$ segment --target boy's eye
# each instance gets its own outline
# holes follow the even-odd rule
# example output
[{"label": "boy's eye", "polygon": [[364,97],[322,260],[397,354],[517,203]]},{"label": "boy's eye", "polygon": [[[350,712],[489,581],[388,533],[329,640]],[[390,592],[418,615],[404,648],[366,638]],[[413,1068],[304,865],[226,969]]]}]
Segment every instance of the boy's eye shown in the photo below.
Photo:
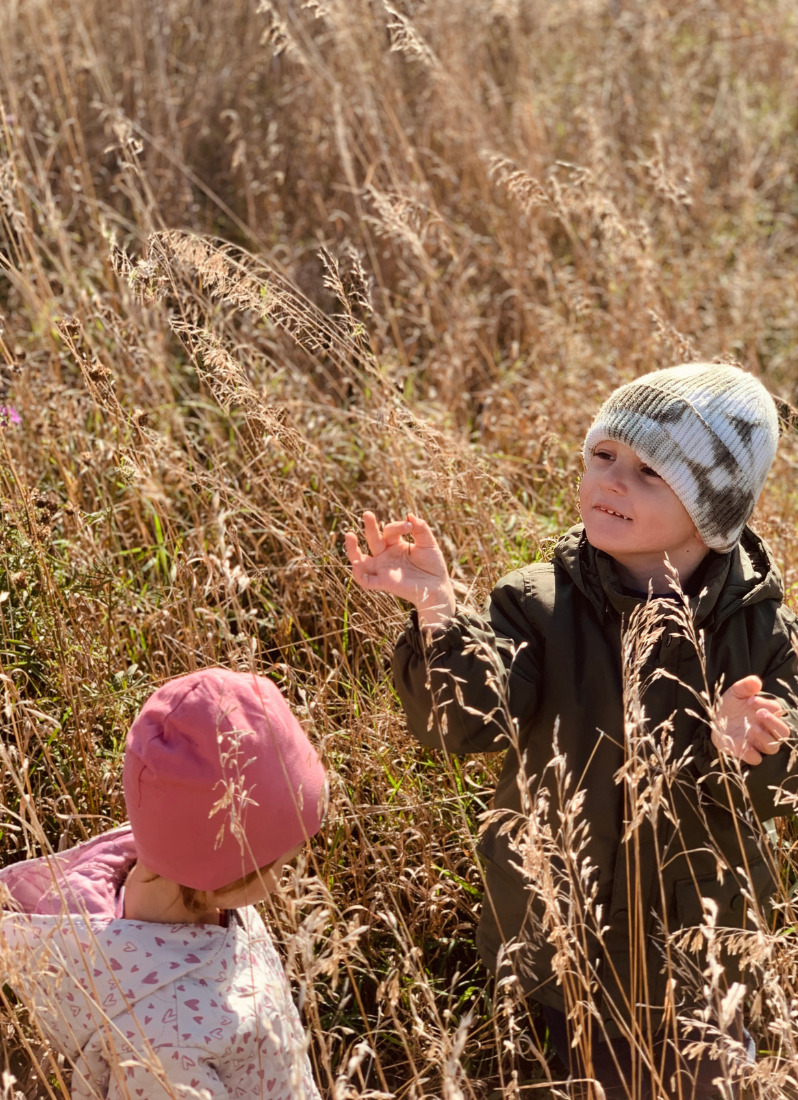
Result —
[{"label": "boy's eye", "polygon": [[610,452],[602,449],[600,447],[593,451],[594,457],[605,460],[609,460],[613,457]]},{"label": "boy's eye", "polygon": [[641,471],[645,476],[655,478],[661,478],[659,474],[649,466],[642,466]]}]

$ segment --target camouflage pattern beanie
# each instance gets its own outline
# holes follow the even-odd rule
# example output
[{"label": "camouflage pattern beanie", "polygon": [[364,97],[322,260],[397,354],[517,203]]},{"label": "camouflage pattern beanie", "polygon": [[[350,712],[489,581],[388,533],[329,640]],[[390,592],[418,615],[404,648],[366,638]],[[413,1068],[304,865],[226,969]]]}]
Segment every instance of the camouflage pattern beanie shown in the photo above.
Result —
[{"label": "camouflage pattern beanie", "polygon": [[778,418],[775,403],[763,385],[749,373],[725,364],[691,363],[647,374],[615,390],[603,405],[586,435],[583,452],[586,462],[599,442],[609,439],[628,445],[649,464],[678,496],[707,546],[722,553],[735,547],[757,501],[776,452],[778,433]]}]

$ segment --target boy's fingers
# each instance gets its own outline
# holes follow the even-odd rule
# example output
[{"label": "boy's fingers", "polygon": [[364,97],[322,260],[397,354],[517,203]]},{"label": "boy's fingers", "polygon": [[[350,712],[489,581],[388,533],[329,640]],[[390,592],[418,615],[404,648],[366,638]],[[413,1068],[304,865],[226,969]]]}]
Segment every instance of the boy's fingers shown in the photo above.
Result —
[{"label": "boy's fingers", "polygon": [[763,734],[756,737],[750,737],[746,746],[746,754],[753,751],[762,754],[773,755],[780,750],[781,742]]},{"label": "boy's fingers", "polygon": [[353,569],[358,568],[362,571],[373,558],[362,550],[356,534],[352,532],[348,532],[345,537],[345,549],[349,562]]},{"label": "boy's fingers", "polygon": [[364,532],[369,551],[375,556],[383,552],[385,548],[378,523],[376,517],[373,512],[367,511],[363,513]]},{"label": "boy's fingers", "polygon": [[767,737],[772,739],[779,743],[789,738],[790,732],[789,726],[779,716],[767,711],[759,710],[757,713],[757,721]]},{"label": "boy's fingers", "polygon": [[405,535],[410,533],[412,529],[411,524],[405,520],[400,521],[391,521],[385,524],[383,528],[382,537],[386,545],[391,545],[397,542]]},{"label": "boy's fingers", "polygon": [[763,686],[761,679],[757,676],[752,674],[737,681],[729,687],[729,693],[739,700],[746,700],[760,692]]},{"label": "boy's fingers", "polygon": [[784,713],[782,705],[778,700],[759,696],[761,697],[755,697],[752,701],[756,707],[758,714],[763,711],[780,717]]},{"label": "boy's fingers", "polygon": [[363,559],[363,555],[360,549],[358,538],[355,532],[350,531],[345,533],[344,540],[345,551],[351,564],[354,565]]},{"label": "boy's fingers", "polygon": [[426,521],[409,512],[407,514],[407,522],[411,525],[414,543],[420,548],[433,548],[437,547],[437,541],[431,529]]},{"label": "boy's fingers", "polygon": [[745,763],[752,765],[761,764],[762,754],[773,755],[778,752],[783,742],[789,735],[789,727],[779,718],[766,711],[757,712],[755,723],[749,724],[746,730],[740,758]]},{"label": "boy's fingers", "polygon": [[350,554],[350,560],[352,571],[352,575],[356,582],[362,585],[364,573],[363,562],[363,558],[353,558]]}]

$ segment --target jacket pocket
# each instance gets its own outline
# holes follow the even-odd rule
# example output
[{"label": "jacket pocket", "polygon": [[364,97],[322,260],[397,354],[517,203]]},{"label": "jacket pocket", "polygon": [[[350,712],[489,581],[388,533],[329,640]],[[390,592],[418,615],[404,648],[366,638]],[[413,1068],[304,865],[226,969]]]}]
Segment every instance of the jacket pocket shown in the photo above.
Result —
[{"label": "jacket pocket", "polygon": [[776,884],[769,865],[765,860],[760,858],[750,862],[748,866],[749,874],[737,876],[727,870],[721,883],[714,873],[674,882],[674,906],[679,926],[685,928],[698,926],[704,922],[704,909],[701,898],[712,899],[718,906],[717,924],[722,927],[749,927],[751,922],[747,912],[753,899],[759,912],[766,921],[770,913],[770,902]]}]

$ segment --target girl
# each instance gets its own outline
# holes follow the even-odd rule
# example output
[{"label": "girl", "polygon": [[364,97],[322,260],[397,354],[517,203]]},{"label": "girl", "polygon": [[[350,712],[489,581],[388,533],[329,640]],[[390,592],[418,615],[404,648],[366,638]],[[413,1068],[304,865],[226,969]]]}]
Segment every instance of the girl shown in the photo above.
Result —
[{"label": "girl", "polygon": [[43,1032],[73,1063],[72,1096],[156,1100],[187,1097],[218,1100],[223,1097],[318,1100],[301,1026],[280,960],[255,905],[276,888],[281,869],[319,829],[326,802],[326,773],[277,687],[268,678],[211,667],[167,682],[150,697],[128,732],[123,777],[129,823],[64,853],[6,867],[0,878],[11,900],[0,924],[4,979],[30,1007]]}]

